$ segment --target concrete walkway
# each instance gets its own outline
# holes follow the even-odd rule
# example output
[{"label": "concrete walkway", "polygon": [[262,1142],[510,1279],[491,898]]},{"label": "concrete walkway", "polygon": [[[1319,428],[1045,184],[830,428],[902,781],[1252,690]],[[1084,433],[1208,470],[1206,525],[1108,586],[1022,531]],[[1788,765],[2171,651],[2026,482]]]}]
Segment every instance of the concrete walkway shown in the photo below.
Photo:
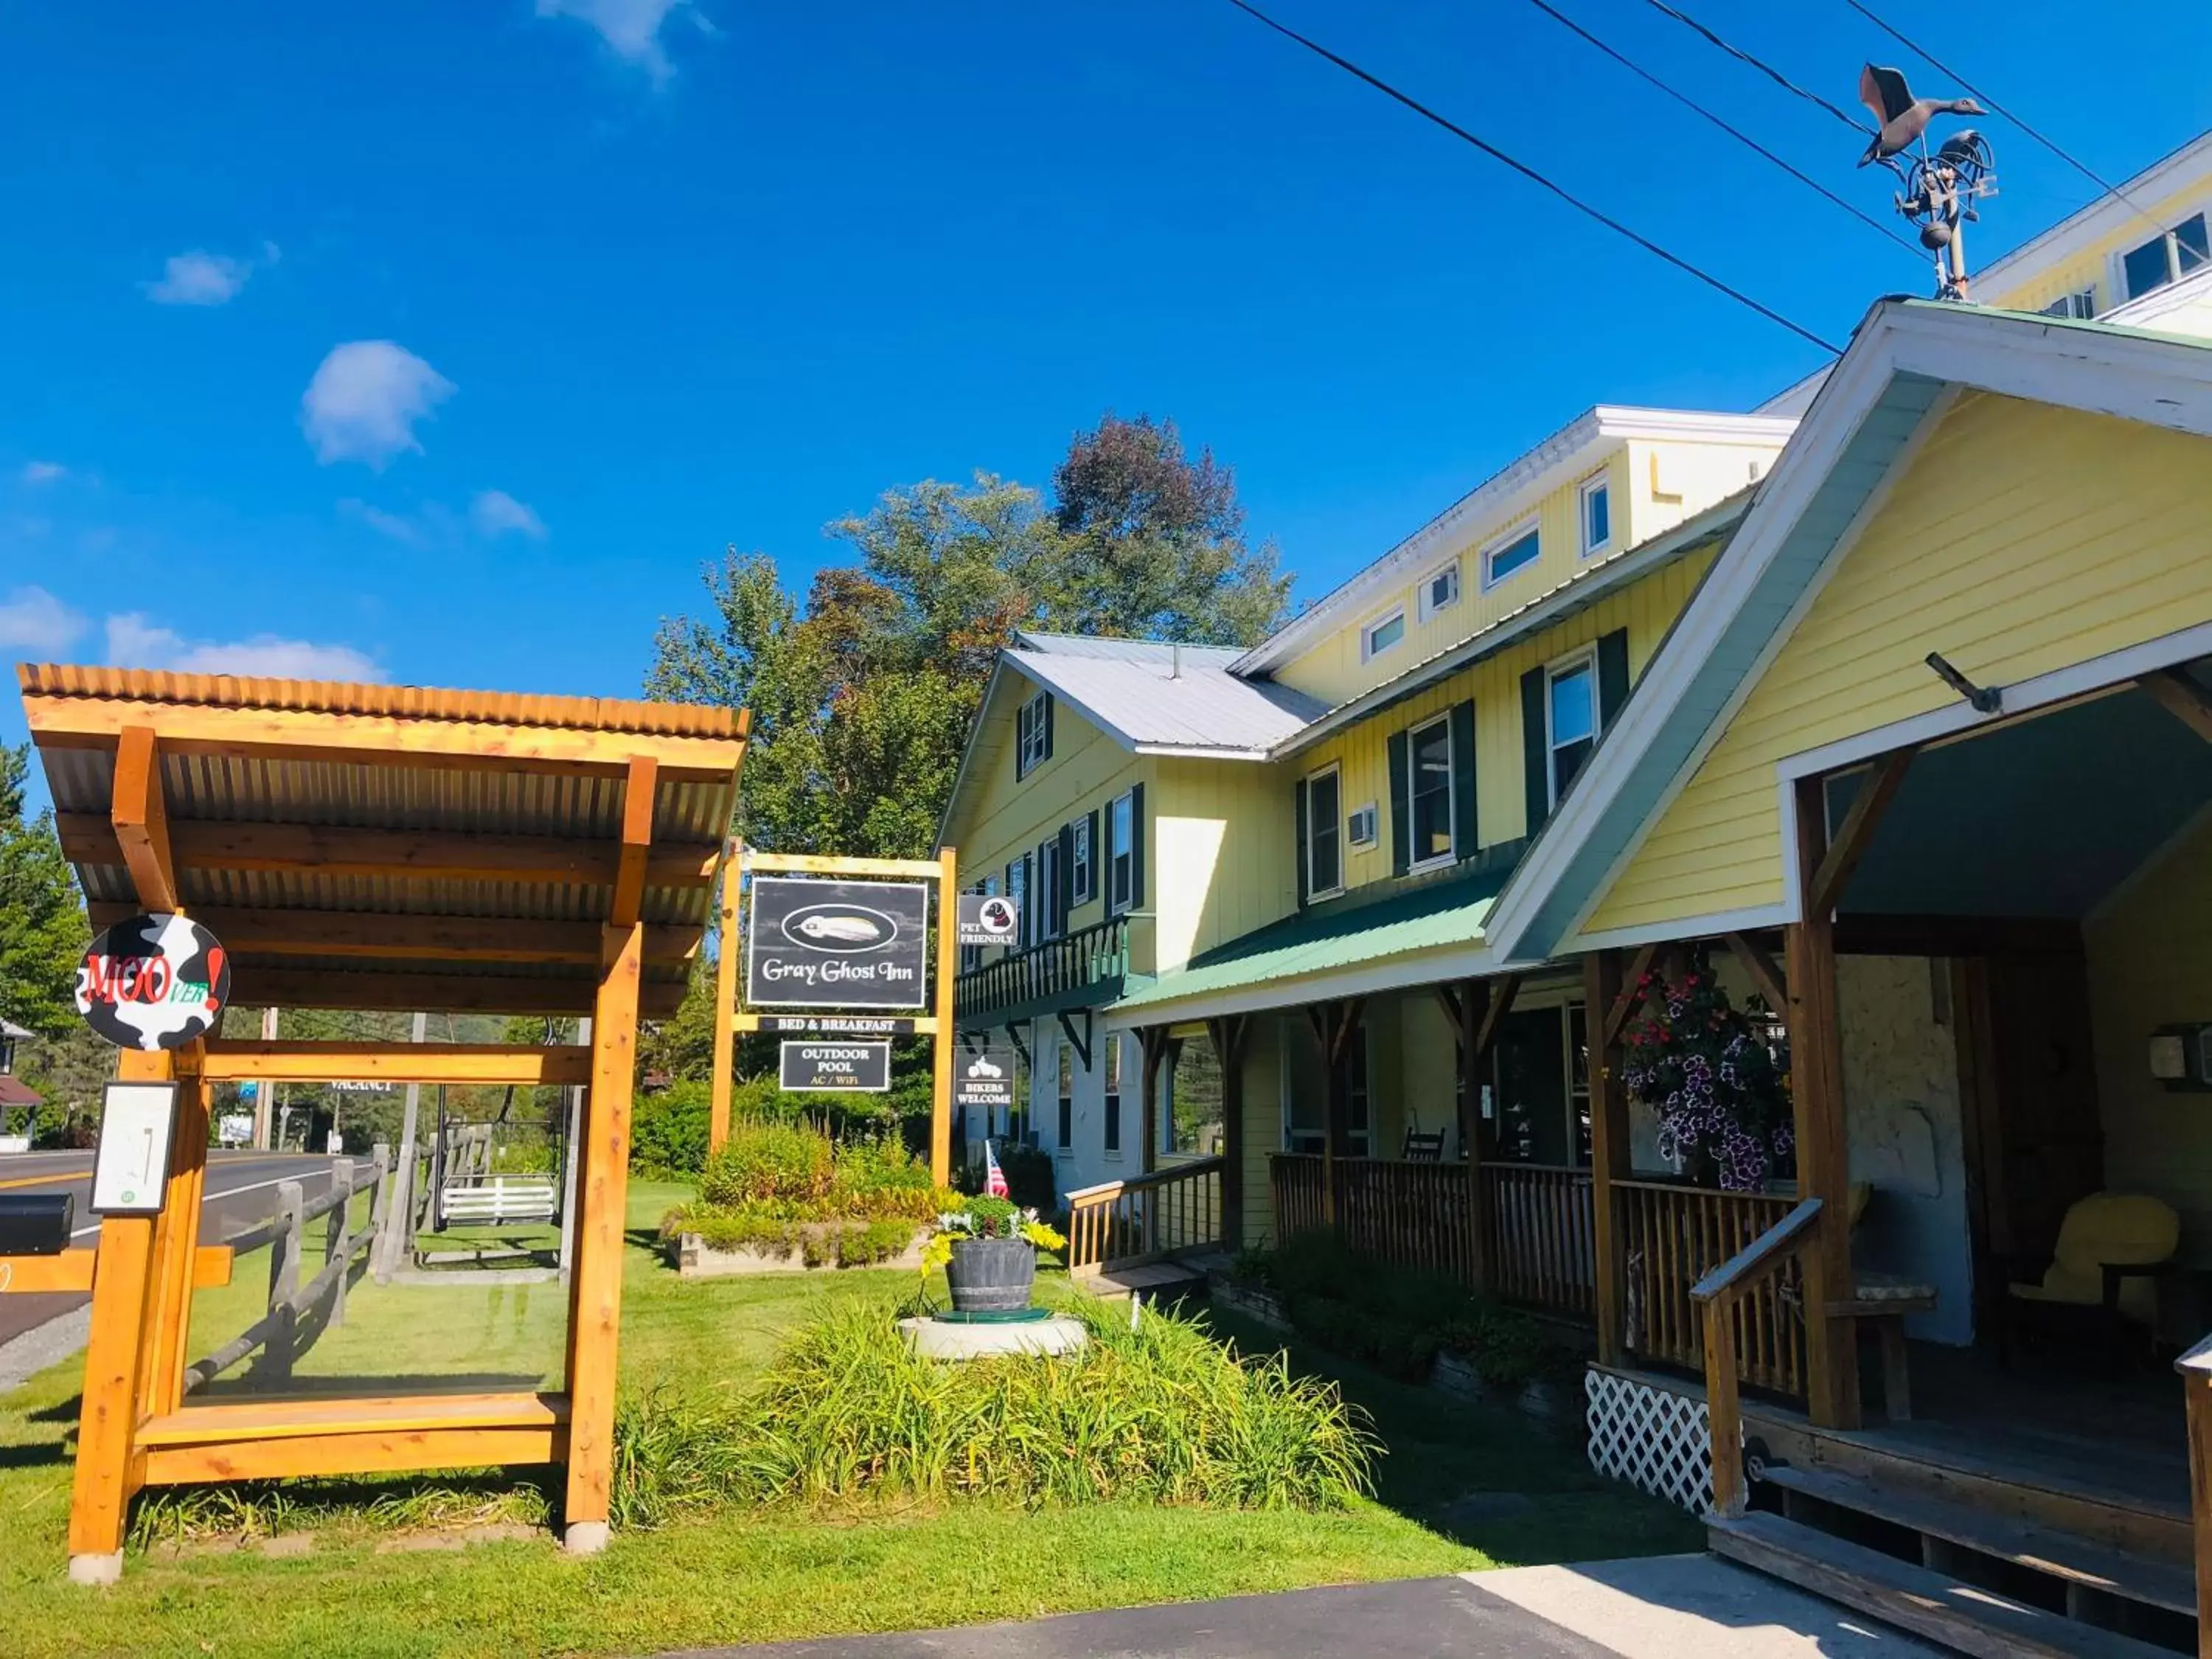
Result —
[{"label": "concrete walkway", "polygon": [[1063,1616],[1030,1622],[755,1647],[695,1650],[665,1659],[1431,1659],[1445,1654],[1471,1659],[1935,1659],[1938,1650],[1709,1555],[1679,1555],[1574,1567],[1540,1567]]}]

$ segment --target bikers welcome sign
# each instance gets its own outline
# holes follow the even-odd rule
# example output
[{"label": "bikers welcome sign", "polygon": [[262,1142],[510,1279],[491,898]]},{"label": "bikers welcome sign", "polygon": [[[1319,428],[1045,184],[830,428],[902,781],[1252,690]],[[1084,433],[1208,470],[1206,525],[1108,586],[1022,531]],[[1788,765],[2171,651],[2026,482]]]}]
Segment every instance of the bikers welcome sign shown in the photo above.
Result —
[{"label": "bikers welcome sign", "polygon": [[927,884],[813,879],[799,877],[755,876],[751,882],[751,915],[747,942],[745,1003],[750,1006],[830,1009],[915,1009],[926,1005]]}]

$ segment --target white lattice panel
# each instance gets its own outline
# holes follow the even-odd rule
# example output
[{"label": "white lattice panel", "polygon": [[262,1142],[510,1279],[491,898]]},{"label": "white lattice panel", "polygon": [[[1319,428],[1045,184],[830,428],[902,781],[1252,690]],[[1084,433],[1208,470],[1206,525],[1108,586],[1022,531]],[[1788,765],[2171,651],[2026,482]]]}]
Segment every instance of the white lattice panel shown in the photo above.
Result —
[{"label": "white lattice panel", "polygon": [[1711,1443],[1707,1408],[1703,1400],[1594,1369],[1586,1372],[1589,1459],[1601,1474],[1626,1480],[1702,1516],[1712,1504]]}]

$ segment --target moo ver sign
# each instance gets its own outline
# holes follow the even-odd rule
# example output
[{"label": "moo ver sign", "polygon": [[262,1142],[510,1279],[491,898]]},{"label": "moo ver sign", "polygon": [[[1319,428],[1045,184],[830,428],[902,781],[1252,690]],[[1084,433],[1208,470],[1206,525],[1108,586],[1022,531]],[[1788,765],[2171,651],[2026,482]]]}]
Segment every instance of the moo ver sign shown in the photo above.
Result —
[{"label": "moo ver sign", "polygon": [[175,914],[135,916],[109,927],[94,939],[79,966],[76,991],[76,1007],[95,1033],[118,1047],[145,1050],[180,1049],[211,1031],[231,993],[228,954],[209,929]]},{"label": "moo ver sign", "polygon": [[915,1009],[926,1005],[927,887],[926,884],[830,880],[757,875],[751,878],[751,915],[746,949],[745,1002],[749,1006],[826,1009]]}]

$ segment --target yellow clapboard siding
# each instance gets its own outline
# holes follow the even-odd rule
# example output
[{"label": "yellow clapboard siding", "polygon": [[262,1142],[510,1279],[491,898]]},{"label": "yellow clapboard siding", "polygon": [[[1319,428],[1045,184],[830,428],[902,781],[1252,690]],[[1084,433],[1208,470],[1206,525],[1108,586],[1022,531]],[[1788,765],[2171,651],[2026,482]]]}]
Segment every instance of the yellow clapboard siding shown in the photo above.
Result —
[{"label": "yellow clapboard siding", "polygon": [[2212,474],[2203,440],[2118,420],[1983,394],[1962,399],[1911,466],[1680,795],[1670,805],[1591,915],[1585,931],[1600,933],[1779,902],[1784,891],[1777,763],[1784,758],[1944,706],[1955,696],[1923,664],[1936,649],[1976,681],[2002,686],[2212,620],[2212,558],[2205,557],[2204,526],[2212,520]]},{"label": "yellow clapboard siding", "polygon": [[[2099,313],[2124,302],[2127,296],[2118,291],[2114,261],[2152,237],[2153,226],[2130,212],[2114,228],[2059,263],[2034,274],[2008,282],[2001,267],[1977,280],[1975,298],[1982,303],[2010,309],[2039,311],[2063,297],[2094,287]],[[2137,186],[2125,185],[2130,204],[2168,228],[2206,207],[2207,186],[2202,171],[2149,200]],[[2156,326],[2169,326],[2162,319]]]},{"label": "yellow clapboard siding", "polygon": [[1195,955],[1279,918],[1293,908],[1293,815],[1290,781],[1280,769],[1260,762],[1164,757],[1158,761],[1148,799],[1155,853],[1148,860],[1148,904],[1156,911],[1155,961],[1160,972],[1182,965]]}]

